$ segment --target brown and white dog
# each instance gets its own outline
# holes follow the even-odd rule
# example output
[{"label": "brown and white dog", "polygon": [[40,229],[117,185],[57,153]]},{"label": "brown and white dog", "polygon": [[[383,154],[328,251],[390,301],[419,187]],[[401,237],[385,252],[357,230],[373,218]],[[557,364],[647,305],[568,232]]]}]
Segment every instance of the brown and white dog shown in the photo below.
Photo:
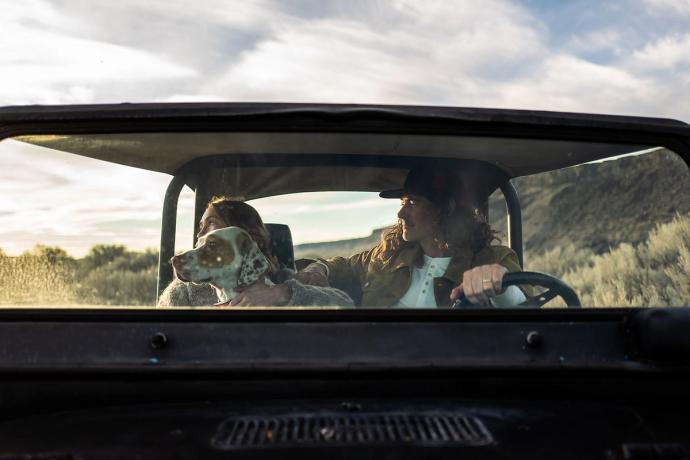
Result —
[{"label": "brown and white dog", "polygon": [[[245,230],[238,227],[228,227],[212,231],[199,238],[196,248],[173,257],[171,261],[178,279],[185,282],[202,283],[210,283],[215,289],[221,304],[226,303],[233,299],[236,294],[235,288],[248,286],[254,283],[269,271],[271,265],[256,243]],[[273,284],[267,277],[263,277],[267,284]]]}]

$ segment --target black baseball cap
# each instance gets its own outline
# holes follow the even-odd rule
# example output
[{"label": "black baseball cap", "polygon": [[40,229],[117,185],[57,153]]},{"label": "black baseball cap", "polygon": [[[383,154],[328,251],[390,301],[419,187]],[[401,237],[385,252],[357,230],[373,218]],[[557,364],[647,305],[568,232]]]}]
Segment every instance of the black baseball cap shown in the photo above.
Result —
[{"label": "black baseball cap", "polygon": [[383,198],[400,198],[411,193],[422,196],[435,203],[442,203],[449,198],[455,195],[455,192],[461,190],[461,181],[457,174],[453,174],[454,172],[452,168],[427,167],[422,166],[410,170],[406,178],[402,188],[382,191],[378,195]]}]

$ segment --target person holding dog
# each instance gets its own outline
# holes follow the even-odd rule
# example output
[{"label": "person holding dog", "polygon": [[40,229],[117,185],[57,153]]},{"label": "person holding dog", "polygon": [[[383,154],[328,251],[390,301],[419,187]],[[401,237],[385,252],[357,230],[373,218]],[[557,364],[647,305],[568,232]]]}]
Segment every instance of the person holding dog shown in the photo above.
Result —
[{"label": "person holding dog", "polygon": [[[288,279],[278,283],[258,283],[236,290],[240,292],[226,305],[235,306],[352,306],[353,302],[346,293],[335,288],[306,285],[294,279]],[[269,262],[268,278],[275,282],[284,277],[276,257],[271,254],[270,235],[257,211],[246,203],[225,197],[216,197],[209,202],[200,222],[200,228],[197,236],[200,238],[215,230],[233,226],[245,230]],[[158,306],[162,307],[177,306],[214,306],[220,301],[215,289],[208,283],[198,284],[182,281],[176,277],[159,297]]]},{"label": "person holding dog", "polygon": [[449,307],[463,294],[471,303],[499,307],[516,306],[527,299],[521,288],[513,286],[503,290],[502,279],[506,273],[521,270],[516,253],[508,247],[490,245],[497,236],[473,205],[456,174],[449,168],[426,166],[410,170],[402,188],[380,192],[381,198],[394,198],[402,200],[397,225],[382,233],[379,244],[370,250],[346,258],[340,257],[317,261],[309,265],[295,276],[302,282],[315,285],[337,287],[346,291],[355,301],[356,305],[367,307],[427,308]]}]

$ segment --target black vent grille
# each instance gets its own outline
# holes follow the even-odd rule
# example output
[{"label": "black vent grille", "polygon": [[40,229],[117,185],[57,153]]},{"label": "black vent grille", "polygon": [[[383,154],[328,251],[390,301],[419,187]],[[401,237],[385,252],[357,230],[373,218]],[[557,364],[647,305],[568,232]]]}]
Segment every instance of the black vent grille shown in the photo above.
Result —
[{"label": "black vent grille", "polygon": [[493,443],[493,438],[480,419],[454,413],[416,412],[414,413],[367,413],[340,415],[295,414],[271,417],[234,417],[224,421],[212,441],[216,448],[225,450],[262,447],[278,447],[364,444],[369,445],[384,444],[447,445],[481,446]]}]

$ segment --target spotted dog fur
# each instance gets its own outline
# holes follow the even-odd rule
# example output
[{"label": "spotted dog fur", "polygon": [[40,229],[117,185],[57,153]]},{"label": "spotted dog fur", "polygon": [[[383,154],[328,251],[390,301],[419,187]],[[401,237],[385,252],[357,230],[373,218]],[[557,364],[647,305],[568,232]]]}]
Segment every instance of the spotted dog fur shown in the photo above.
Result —
[{"label": "spotted dog fur", "polygon": [[[198,240],[197,247],[172,258],[171,261],[178,279],[185,282],[202,283],[209,283],[215,290],[221,303],[231,301],[236,295],[235,288],[249,286],[266,274],[270,267],[270,263],[246,231],[238,227],[227,227],[210,232]],[[272,284],[268,279],[264,278],[266,284]]]}]

